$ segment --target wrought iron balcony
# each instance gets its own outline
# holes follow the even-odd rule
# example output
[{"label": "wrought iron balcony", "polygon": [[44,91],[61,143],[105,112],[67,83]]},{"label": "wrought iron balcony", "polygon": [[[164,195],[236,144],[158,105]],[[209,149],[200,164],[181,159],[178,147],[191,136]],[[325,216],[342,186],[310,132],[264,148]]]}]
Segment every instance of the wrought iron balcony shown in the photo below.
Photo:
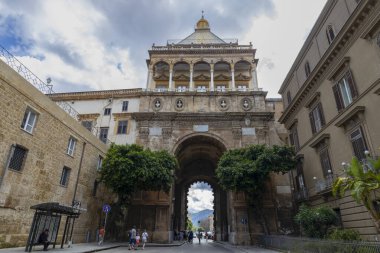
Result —
[{"label": "wrought iron balcony", "polygon": [[330,191],[333,185],[335,177],[335,175],[330,173],[331,174],[326,175],[326,177],[321,179],[318,179],[315,184],[316,193],[317,192],[323,192]]},{"label": "wrought iron balcony", "polygon": [[301,201],[309,200],[308,199],[308,191],[306,187],[303,187],[297,191],[294,192],[294,196],[295,200],[300,202]]}]

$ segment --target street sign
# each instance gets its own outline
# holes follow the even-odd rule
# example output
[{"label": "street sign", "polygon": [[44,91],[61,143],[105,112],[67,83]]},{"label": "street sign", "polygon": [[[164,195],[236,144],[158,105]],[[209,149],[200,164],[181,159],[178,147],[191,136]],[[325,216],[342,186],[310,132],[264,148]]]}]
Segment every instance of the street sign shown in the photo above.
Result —
[{"label": "street sign", "polygon": [[108,213],[111,209],[110,205],[106,204],[104,204],[102,210],[104,211],[102,212]]}]

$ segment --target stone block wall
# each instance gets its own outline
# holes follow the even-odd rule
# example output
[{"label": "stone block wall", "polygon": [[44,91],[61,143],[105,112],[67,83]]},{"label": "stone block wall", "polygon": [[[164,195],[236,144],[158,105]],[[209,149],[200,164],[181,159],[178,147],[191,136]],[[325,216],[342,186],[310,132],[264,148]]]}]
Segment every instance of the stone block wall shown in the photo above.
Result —
[{"label": "stone block wall", "polygon": [[[64,205],[71,205],[77,180],[83,148],[84,148],[82,166],[80,172],[75,199],[82,203],[81,207],[87,209],[76,222],[73,238],[74,242],[83,242],[88,238],[95,241],[96,229],[101,221],[101,205],[107,201],[104,187],[100,184],[94,197],[94,183],[98,176],[97,167],[99,156],[105,157],[107,147],[47,97],[35,88],[0,60],[0,214],[0,247],[25,245],[35,211],[29,208],[34,205],[46,202],[58,202]],[[8,168],[11,146],[17,144],[26,148],[27,152],[21,171],[16,171]],[[32,134],[25,131],[20,127],[27,107],[37,112],[37,120]],[[64,165],[71,168],[67,186],[61,186],[60,181]],[[67,154],[68,141],[71,136],[77,140],[75,150],[72,156]],[[63,235],[63,230],[65,218],[62,218],[59,235]]]}]

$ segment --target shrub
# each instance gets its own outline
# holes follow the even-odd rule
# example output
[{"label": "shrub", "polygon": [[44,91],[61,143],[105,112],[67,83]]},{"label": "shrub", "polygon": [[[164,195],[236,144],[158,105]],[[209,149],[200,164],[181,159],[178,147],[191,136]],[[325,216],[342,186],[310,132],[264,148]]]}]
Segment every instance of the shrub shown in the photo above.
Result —
[{"label": "shrub", "polygon": [[303,232],[305,232],[306,236],[313,238],[322,238],[326,237],[328,229],[332,226],[336,224],[338,220],[338,218],[334,210],[329,207],[325,206],[315,207],[317,208],[311,208],[305,205],[302,205],[299,210],[299,211],[295,217],[295,221],[300,225]]},{"label": "shrub", "polygon": [[331,231],[332,232],[328,235],[328,239],[335,240],[354,241],[361,241],[360,235],[358,231],[351,229],[335,229]]}]

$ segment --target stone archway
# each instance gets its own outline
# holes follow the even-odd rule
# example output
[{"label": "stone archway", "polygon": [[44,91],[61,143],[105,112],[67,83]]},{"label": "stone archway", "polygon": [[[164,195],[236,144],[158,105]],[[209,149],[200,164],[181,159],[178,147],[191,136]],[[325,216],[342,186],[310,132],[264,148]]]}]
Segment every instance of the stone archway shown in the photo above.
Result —
[{"label": "stone archway", "polygon": [[179,168],[175,174],[176,178],[174,186],[174,196],[173,229],[178,231],[186,229],[187,205],[186,198],[188,189],[191,184],[197,181],[203,181],[209,183],[213,189],[214,193],[214,216],[216,240],[228,241],[228,214],[227,201],[228,203],[227,193],[221,189],[216,180],[215,171],[219,158],[227,148],[225,144],[220,140],[213,136],[204,134],[195,134],[197,135],[188,136],[178,142],[173,151],[179,162]]}]

